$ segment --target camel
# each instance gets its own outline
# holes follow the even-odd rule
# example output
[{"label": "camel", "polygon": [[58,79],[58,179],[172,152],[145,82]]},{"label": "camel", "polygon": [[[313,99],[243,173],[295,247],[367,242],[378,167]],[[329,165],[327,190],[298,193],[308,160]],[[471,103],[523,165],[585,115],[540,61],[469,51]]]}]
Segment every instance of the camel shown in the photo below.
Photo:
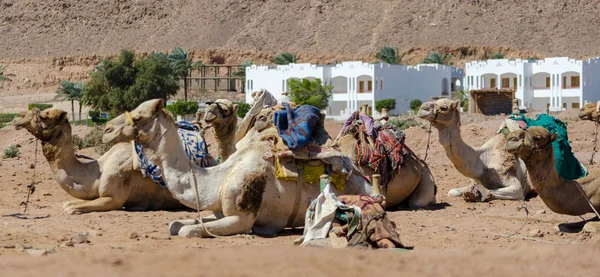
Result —
[{"label": "camel", "polygon": [[[239,148],[223,163],[214,167],[202,168],[192,166],[191,162],[183,162],[188,159],[176,129],[175,121],[164,108],[163,99],[145,101],[130,113],[118,116],[109,122],[111,129],[104,129],[103,142],[116,142],[121,136],[122,126],[130,124],[136,126],[138,141],[143,145],[148,158],[162,169],[164,179],[169,190],[185,206],[213,212],[214,218],[174,221],[169,225],[170,234],[186,237],[202,237],[235,235],[250,231],[259,235],[275,235],[286,227],[304,226],[304,212],[319,193],[319,186],[309,184],[303,181],[289,181],[276,178],[273,152],[269,141],[256,141]],[[371,195],[372,190],[370,183],[363,177],[357,174],[351,174],[346,181],[343,194]],[[337,194],[342,192],[334,190]]]},{"label": "camel", "polygon": [[586,103],[580,111],[578,115],[579,118],[583,120],[587,120],[597,122],[598,120],[598,113],[600,106],[600,102],[596,103],[597,102],[593,102],[589,103]]},{"label": "camel", "polygon": [[[428,167],[422,163],[413,155],[407,155],[406,164],[397,171],[396,176],[391,183],[387,185],[386,198],[386,207],[396,207],[401,203],[406,202],[410,208],[418,208],[430,205],[435,203],[435,181]],[[279,144],[283,144],[282,140],[278,139],[278,134],[277,129],[273,124],[273,112],[281,108],[276,106],[261,110],[253,121],[252,127],[236,145],[239,149],[252,142],[269,140]],[[324,128],[320,131],[315,131],[316,143],[327,146],[334,146],[345,156],[349,157],[353,164],[359,170],[356,170],[365,176],[371,176],[377,173],[370,168],[366,167],[361,167],[358,163],[356,144],[356,140],[354,136],[350,134],[342,137],[334,144],[329,135],[325,132]],[[282,148],[286,146],[281,145]]]},{"label": "camel", "polygon": [[52,108],[41,111],[36,109],[18,114],[12,123],[17,130],[24,128],[41,141],[44,154],[57,181],[63,190],[79,200],[65,202],[63,208],[67,214],[78,214],[90,212],[117,210],[124,207],[129,210],[167,210],[185,208],[165,189],[160,187],[149,178],[144,178],[140,172],[133,170],[131,145],[127,143],[116,144],[99,159],[84,163],[77,159],[72,143],[71,128],[67,118],[67,112]]},{"label": "camel", "polygon": [[493,199],[510,200],[522,200],[532,192],[525,165],[522,160],[504,149],[505,138],[503,134],[497,134],[479,147],[472,147],[463,141],[460,134],[460,127],[459,102],[443,98],[422,104],[418,112],[419,117],[428,121],[439,131],[439,142],[443,147],[447,156],[452,162],[457,170],[465,176],[470,178],[474,183],[465,187],[453,189],[448,192],[448,196],[457,197],[461,196],[467,201],[488,201]]},{"label": "camel", "polygon": [[216,142],[217,142],[219,153],[217,160],[221,163],[227,160],[232,153],[236,151],[235,138],[235,133],[236,131],[238,118],[236,113],[238,108],[238,104],[232,104],[229,100],[223,99],[219,99],[210,104],[206,109],[204,117],[205,122],[212,125]]},{"label": "camel", "polygon": [[[506,150],[519,156],[524,162],[527,168],[531,181],[532,186],[546,205],[555,213],[577,216],[592,212],[594,212],[587,200],[588,198],[592,205],[596,210],[600,210],[600,171],[594,172],[585,177],[574,180],[566,180],[560,177],[554,165],[554,154],[552,144],[557,138],[557,133],[550,134],[548,130],[542,127],[531,127],[526,130],[517,130],[510,133],[506,140],[505,146]],[[600,222],[589,222],[586,224],[595,225],[600,228]],[[577,183],[581,186],[583,193],[577,188]]]}]

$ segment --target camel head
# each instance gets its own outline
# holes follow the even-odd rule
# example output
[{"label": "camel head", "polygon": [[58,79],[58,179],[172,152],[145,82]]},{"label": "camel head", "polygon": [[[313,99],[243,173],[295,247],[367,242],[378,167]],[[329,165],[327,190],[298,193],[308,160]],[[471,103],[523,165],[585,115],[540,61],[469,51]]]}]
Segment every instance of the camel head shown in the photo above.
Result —
[{"label": "camel head", "polygon": [[238,105],[234,104],[230,101],[225,99],[219,99],[214,102],[208,102],[209,106],[206,109],[204,117],[205,122],[215,124],[222,123],[220,122],[224,121],[232,116],[237,116],[236,113],[238,109]]},{"label": "camel head", "polygon": [[[137,135],[139,140],[143,142],[151,140],[153,136],[161,135],[154,131],[157,124],[157,120],[153,120],[162,115],[169,117],[174,124],[175,122],[172,117],[164,108],[164,101],[161,99],[152,99],[144,102],[129,113],[131,119],[137,128]],[[106,125],[102,139],[104,143],[115,143],[131,141],[135,138],[136,134],[135,129],[131,124],[126,114],[122,114],[109,121]]]},{"label": "camel head", "polygon": [[594,121],[598,120],[598,105],[595,101],[591,103],[586,103],[580,111],[578,115],[579,118],[583,120],[589,120]]},{"label": "camel head", "polygon": [[548,130],[542,127],[535,126],[529,128],[526,130],[517,130],[510,133],[506,138],[505,149],[510,153],[517,154],[522,160],[541,160],[548,159],[553,150],[552,143],[556,140],[558,135],[555,133],[551,134]]},{"label": "camel head", "polygon": [[437,127],[444,127],[449,126],[460,123],[458,107],[460,102],[452,100],[443,98],[435,101],[426,102],[422,104],[417,114],[421,118],[427,120]]},{"label": "camel head", "polygon": [[46,109],[42,111],[36,108],[29,111],[17,114],[13,121],[13,126],[18,130],[23,128],[27,130],[37,138],[44,142],[47,142],[64,134],[71,135],[70,125],[67,116],[67,112],[59,109],[53,108]]}]

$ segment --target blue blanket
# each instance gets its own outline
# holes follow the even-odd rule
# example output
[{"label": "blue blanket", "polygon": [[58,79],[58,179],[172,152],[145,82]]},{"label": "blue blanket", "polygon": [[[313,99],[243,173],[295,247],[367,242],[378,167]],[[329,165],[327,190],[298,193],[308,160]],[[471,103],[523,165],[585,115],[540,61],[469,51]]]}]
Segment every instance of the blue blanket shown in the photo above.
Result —
[{"label": "blue blanket", "polygon": [[304,105],[292,110],[289,105],[289,104],[285,102],[281,104],[285,107],[285,110],[274,112],[274,124],[277,128],[280,136],[291,150],[304,147],[312,135],[314,129],[320,119],[320,110],[314,106]]},{"label": "blue blanket", "polygon": [[[179,137],[181,141],[188,158],[196,165],[203,168],[208,166],[207,159],[208,152],[204,139],[199,132],[200,131],[199,127],[191,123],[183,121],[179,121],[177,124]],[[135,150],[140,166],[141,172],[144,177],[151,177],[151,179],[161,187],[166,188],[166,183],[162,177],[162,171],[159,166],[154,164],[144,156],[142,146],[139,142],[135,141]]]}]

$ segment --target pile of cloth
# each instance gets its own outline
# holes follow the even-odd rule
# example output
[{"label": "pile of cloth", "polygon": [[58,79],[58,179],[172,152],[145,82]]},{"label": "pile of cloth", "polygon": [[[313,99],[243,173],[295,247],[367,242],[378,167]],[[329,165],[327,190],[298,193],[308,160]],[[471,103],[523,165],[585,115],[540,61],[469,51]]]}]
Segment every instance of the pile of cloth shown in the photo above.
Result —
[{"label": "pile of cloth", "polygon": [[405,147],[405,134],[394,125],[389,123],[375,124],[373,120],[370,116],[358,112],[354,112],[344,125],[339,135],[354,134],[357,139],[357,152],[360,165],[369,167],[382,176],[381,185],[385,188],[394,177],[397,170],[404,164],[405,158],[408,153]]},{"label": "pile of cloth", "polygon": [[588,173],[584,166],[579,162],[573,153],[569,142],[566,124],[559,119],[547,114],[538,114],[536,119],[527,118],[523,115],[516,115],[512,114],[504,123],[499,132],[507,136],[510,131],[514,131],[518,128],[525,129],[535,126],[539,126],[545,128],[551,133],[557,133],[558,137],[552,144],[554,152],[555,164],[555,168],[561,177],[568,180],[572,180],[582,178],[588,175]]},{"label": "pile of cloth", "polygon": [[305,216],[305,224],[303,236],[294,243],[303,246],[316,246],[340,248],[347,247],[390,248],[409,248],[403,245],[397,232],[395,223],[389,219],[382,204],[383,197],[379,195],[371,196],[347,195],[336,196],[331,190],[331,186],[327,184],[320,195],[312,202]]},{"label": "pile of cloth", "polygon": [[[191,163],[199,167],[204,168],[208,166],[208,152],[201,128],[197,125],[190,122],[180,121],[176,123],[178,129],[177,130],[185,152],[188,156]],[[133,168],[140,171],[144,177],[150,177],[155,183],[164,188],[168,187],[167,186],[162,176],[162,171],[160,167],[154,164],[145,157],[142,145],[136,141],[132,141],[132,145],[134,152],[136,155],[133,160]]]}]

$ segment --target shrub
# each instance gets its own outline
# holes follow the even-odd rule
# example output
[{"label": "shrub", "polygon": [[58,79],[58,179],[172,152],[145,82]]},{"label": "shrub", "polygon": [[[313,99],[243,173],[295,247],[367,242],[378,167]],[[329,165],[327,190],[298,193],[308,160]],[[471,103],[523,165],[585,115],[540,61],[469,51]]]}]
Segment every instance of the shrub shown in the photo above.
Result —
[{"label": "shrub", "polygon": [[288,85],[290,89],[289,96],[293,102],[299,105],[311,105],[321,109],[327,108],[330,99],[332,95],[333,86],[323,85],[320,79],[316,78],[313,82],[308,79],[297,80],[299,79],[292,79],[288,80]]},{"label": "shrub", "polygon": [[237,116],[241,118],[245,118],[244,117],[250,109],[251,108],[250,104],[243,102],[233,102],[233,103],[238,105]]},{"label": "shrub", "polygon": [[2,123],[11,122],[14,118],[16,114],[12,113],[0,113],[0,123]]},{"label": "shrub", "polygon": [[418,99],[415,99],[411,101],[409,105],[409,108],[414,111],[417,112],[421,105],[422,105],[422,101]]},{"label": "shrub", "polygon": [[174,116],[181,115],[179,116],[191,115],[195,114],[198,111],[199,107],[197,102],[195,101],[177,101],[168,107],[168,110],[173,113]]},{"label": "shrub", "polygon": [[217,55],[210,58],[210,64],[223,64],[225,63],[225,59],[224,57],[220,55]]},{"label": "shrub", "polygon": [[0,129],[4,128],[6,125],[5,123],[0,123]]},{"label": "shrub", "polygon": [[3,158],[7,159],[8,158],[15,158],[20,157],[20,150],[16,145],[12,145],[8,147],[10,148],[5,149],[4,152]]},{"label": "shrub", "polygon": [[83,149],[84,149],[84,140],[80,137],[78,135],[74,134],[72,137],[72,140],[73,146],[76,152],[77,151]]},{"label": "shrub", "polygon": [[389,120],[389,123],[394,125],[401,130],[404,130],[410,127],[420,126],[422,125],[418,122],[412,119],[405,119],[396,118]]},{"label": "shrub", "polygon": [[375,101],[375,107],[376,111],[381,112],[383,108],[387,108],[390,111],[394,110],[396,105],[396,100],[394,99],[384,99],[382,100]]},{"label": "shrub", "polygon": [[114,144],[106,144],[102,143],[102,138],[103,132],[102,128],[98,127],[94,127],[84,138],[83,140],[83,144],[81,149],[87,148],[94,147],[95,152],[100,155],[102,155],[108,151]]},{"label": "shrub", "polygon": [[54,106],[51,104],[47,104],[33,103],[28,105],[28,110],[32,110],[33,108],[37,108],[41,110],[45,110],[46,109],[51,108]]},{"label": "shrub", "polygon": [[93,118],[91,119],[100,118],[101,114],[101,112],[97,110],[90,110],[88,113],[89,117]]}]

